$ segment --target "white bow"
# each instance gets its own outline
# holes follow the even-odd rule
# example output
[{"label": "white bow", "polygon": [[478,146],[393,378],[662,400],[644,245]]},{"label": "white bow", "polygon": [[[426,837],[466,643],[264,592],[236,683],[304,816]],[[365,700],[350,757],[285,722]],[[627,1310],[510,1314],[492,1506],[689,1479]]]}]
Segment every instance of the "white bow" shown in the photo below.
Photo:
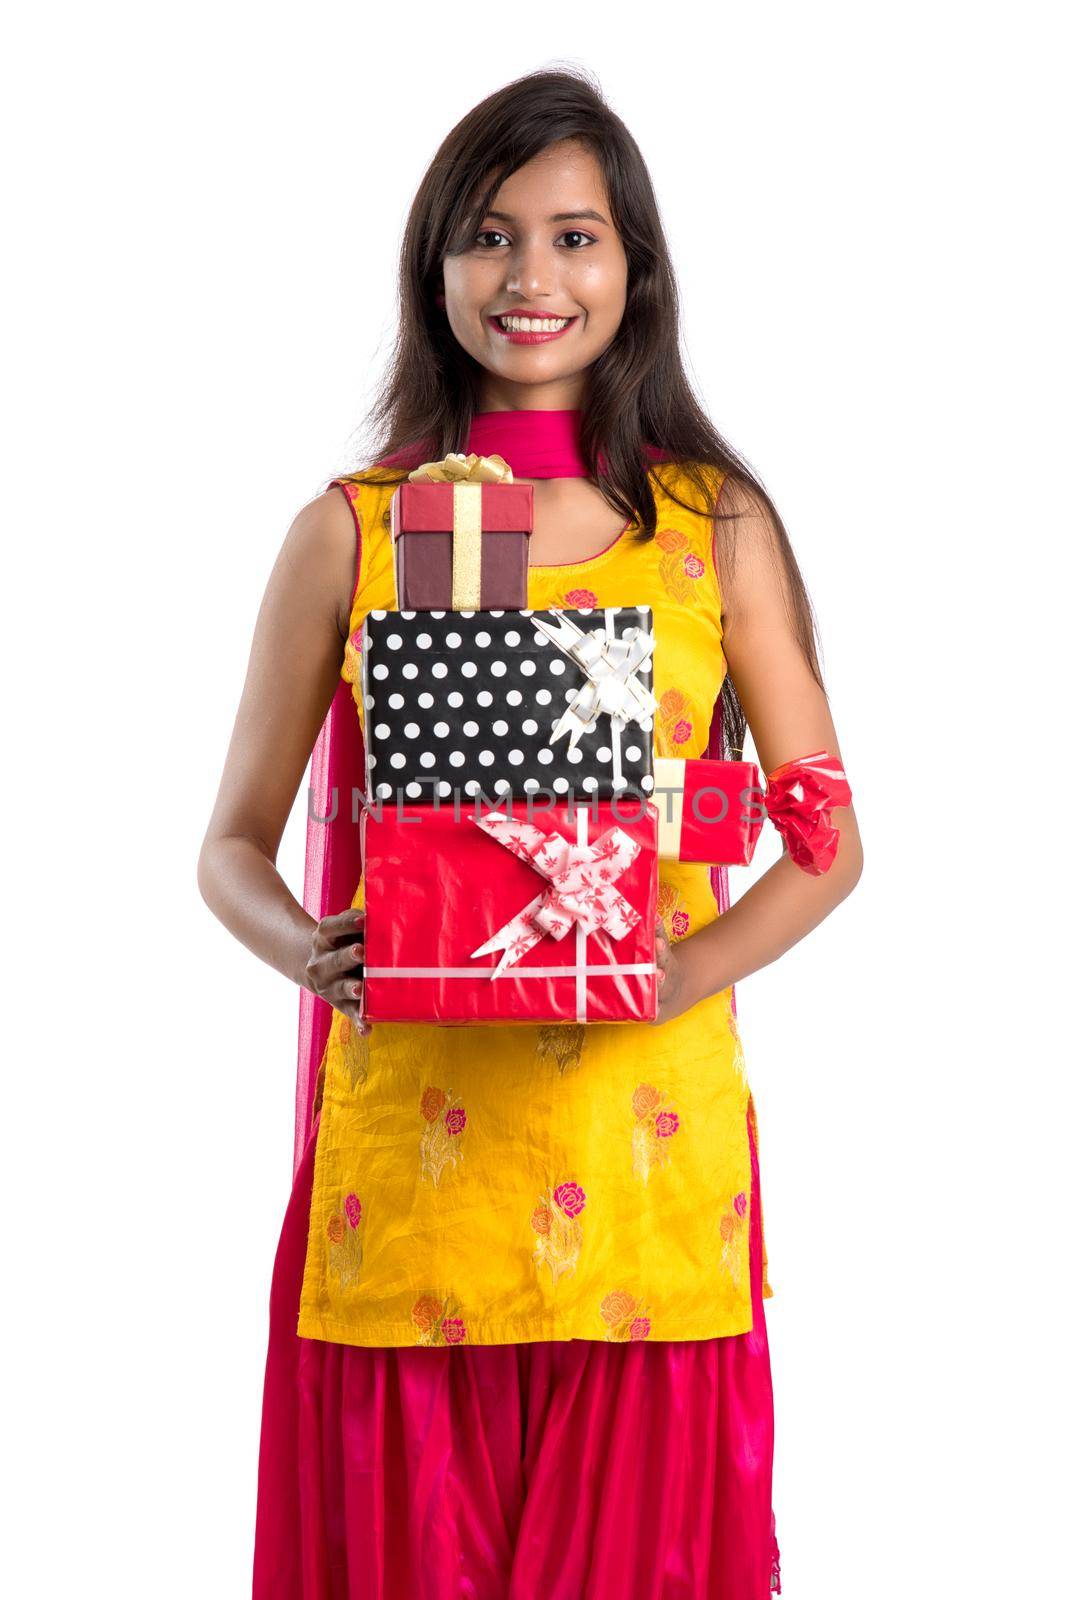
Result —
[{"label": "white bow", "polygon": [[653,635],[636,628],[626,628],[622,637],[601,639],[584,632],[566,614],[552,607],[549,613],[557,619],[555,626],[544,620],[544,614],[532,614],[531,622],[585,672],[587,681],[555,723],[550,738],[550,744],[568,733],[570,751],[603,713],[610,717],[613,735],[618,736],[630,721],[641,721],[653,716],[657,703],[651,691],[635,676],[651,657],[656,643]]}]

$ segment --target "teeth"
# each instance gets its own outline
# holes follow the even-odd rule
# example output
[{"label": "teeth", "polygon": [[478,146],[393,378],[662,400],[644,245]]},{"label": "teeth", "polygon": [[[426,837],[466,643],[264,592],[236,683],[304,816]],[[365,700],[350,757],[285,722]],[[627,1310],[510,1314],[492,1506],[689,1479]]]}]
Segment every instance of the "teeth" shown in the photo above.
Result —
[{"label": "teeth", "polygon": [[571,318],[535,319],[524,317],[516,317],[502,316],[497,319],[507,331],[524,331],[545,332],[558,331],[566,326]]}]

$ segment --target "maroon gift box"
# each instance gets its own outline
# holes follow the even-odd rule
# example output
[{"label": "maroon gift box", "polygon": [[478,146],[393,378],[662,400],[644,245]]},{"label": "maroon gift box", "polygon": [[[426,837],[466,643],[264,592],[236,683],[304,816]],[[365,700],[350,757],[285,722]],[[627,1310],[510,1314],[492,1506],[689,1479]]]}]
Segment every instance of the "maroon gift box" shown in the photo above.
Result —
[{"label": "maroon gift box", "polygon": [[659,811],[659,857],[684,862],[729,865],[750,864],[765,817],[759,767],[753,762],[655,757],[653,799]]},{"label": "maroon gift box", "polygon": [[[553,881],[480,827],[476,819],[506,818],[509,809],[474,802],[365,808],[361,821],[365,886],[364,1014],[368,1020],[442,1023],[609,1022],[655,1020],[657,1006],[655,935],[657,885],[656,810],[648,801],[620,797],[595,804],[511,804],[511,819],[533,829],[582,877],[589,845],[625,861],[607,891],[635,922],[618,937],[599,927],[585,933],[577,921],[559,939],[546,932],[507,967],[502,949],[473,954],[553,890]],[[566,847],[578,845],[585,852],[577,862]]]},{"label": "maroon gift box", "polygon": [[[452,483],[408,483],[400,485],[390,501],[390,526],[394,549],[397,604],[399,610],[453,610],[453,567],[454,487]],[[524,609],[528,603],[528,546],[533,527],[533,486],[529,484],[481,484],[480,582],[478,595],[465,597],[464,608],[478,610]]]}]

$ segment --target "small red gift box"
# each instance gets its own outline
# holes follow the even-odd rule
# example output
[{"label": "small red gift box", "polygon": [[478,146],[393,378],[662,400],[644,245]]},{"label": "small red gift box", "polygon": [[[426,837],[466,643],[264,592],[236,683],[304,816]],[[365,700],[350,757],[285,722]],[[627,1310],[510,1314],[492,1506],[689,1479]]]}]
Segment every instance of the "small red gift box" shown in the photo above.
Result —
[{"label": "small red gift box", "polygon": [[510,610],[528,607],[528,546],[533,527],[533,486],[529,484],[464,482],[407,482],[396,490],[390,504],[390,527],[394,550],[398,610]]},{"label": "small red gift box", "polygon": [[765,817],[759,767],[750,762],[655,757],[653,800],[659,812],[659,857],[684,862],[730,865],[750,864]]},{"label": "small red gift box", "polygon": [[657,876],[657,812],[647,801],[620,797],[596,804],[529,805],[521,799],[495,809],[476,803],[365,808],[361,821],[365,883],[364,1014],[369,1021],[468,1023],[652,1021],[657,1013],[655,946]]}]

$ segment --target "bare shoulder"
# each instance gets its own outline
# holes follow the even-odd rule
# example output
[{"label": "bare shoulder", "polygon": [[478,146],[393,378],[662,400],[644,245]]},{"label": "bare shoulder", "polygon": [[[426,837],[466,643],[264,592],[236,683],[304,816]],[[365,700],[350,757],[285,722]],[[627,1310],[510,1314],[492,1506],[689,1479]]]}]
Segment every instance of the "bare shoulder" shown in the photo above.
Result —
[{"label": "bare shoulder", "polygon": [[350,601],[356,580],[359,544],[351,504],[341,488],[332,486],[305,504],[293,519],[279,553],[276,575],[286,586],[297,591],[304,600],[334,617],[342,634],[346,634]]},{"label": "bare shoulder", "polygon": [[291,524],[284,547],[289,555],[326,567],[336,564],[343,564],[353,555],[355,544],[355,529],[353,513],[348,498],[340,487],[334,486],[324,491],[308,502],[298,511]]}]

